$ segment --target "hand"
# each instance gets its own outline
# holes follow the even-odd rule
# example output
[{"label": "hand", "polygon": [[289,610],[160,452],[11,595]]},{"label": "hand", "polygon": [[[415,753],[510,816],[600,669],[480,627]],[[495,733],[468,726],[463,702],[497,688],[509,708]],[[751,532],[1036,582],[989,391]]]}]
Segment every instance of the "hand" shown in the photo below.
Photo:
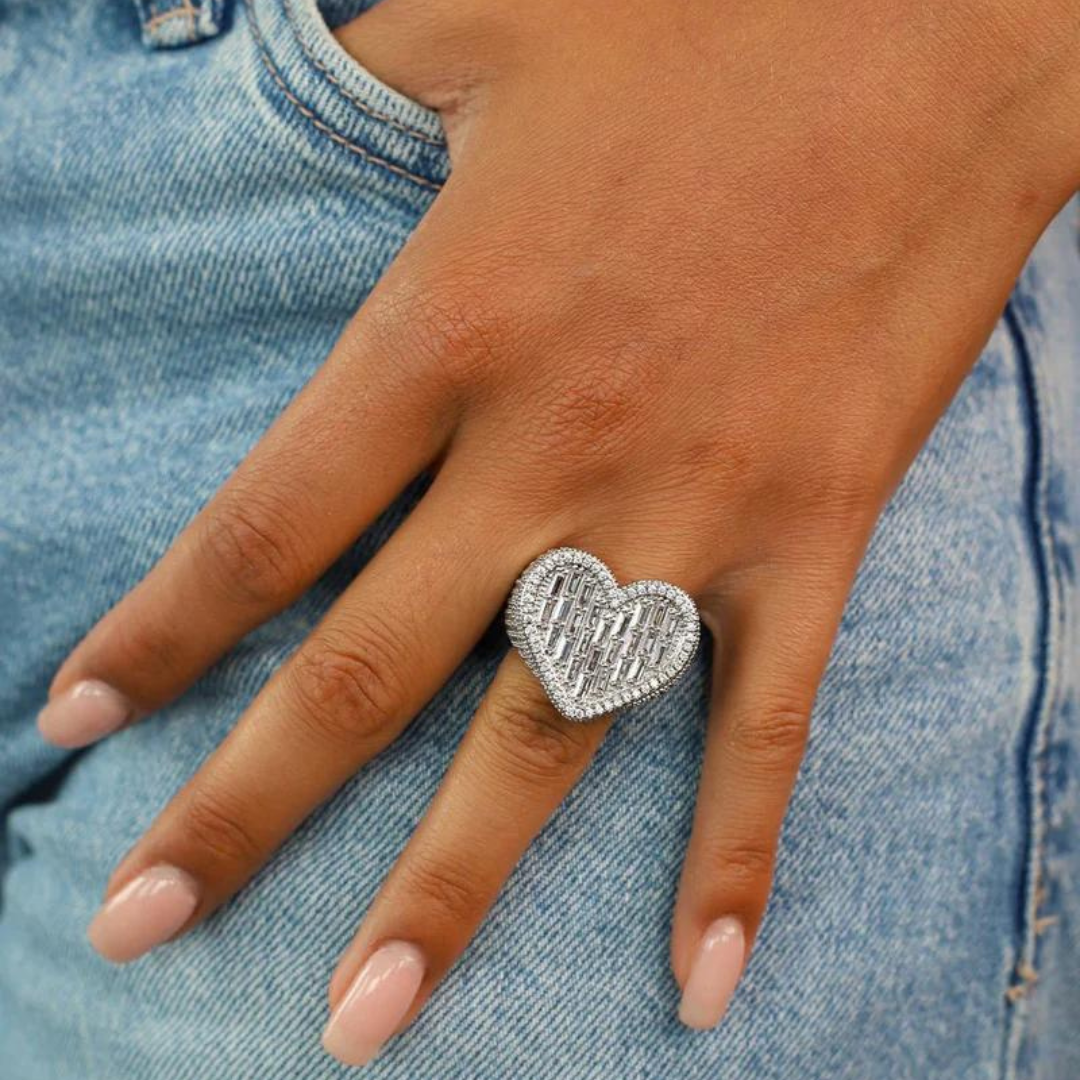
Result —
[{"label": "hand", "polygon": [[[1069,2],[968,0],[937,9],[913,3],[750,4],[521,4],[488,0],[388,0],[342,31],[341,40],[375,73],[444,114],[455,169],[445,189],[318,373],[143,582],[97,624],[57,673],[40,726],[55,742],[77,745],[164,706],[246,633],[297,598],[421,469],[435,473],[424,499],[255,700],[232,732],[116,869],[91,938],[106,956],[123,961],[196,924],[237,891],[307,814],[398,735],[496,617],[518,572],[539,552],[564,543],[597,552],[624,581],[655,576],[683,585],[698,601],[715,643],[710,727],[697,812],[675,913],[672,959],[687,1024],[705,1027],[719,1020],[765,909],[778,833],[807,735],[809,714],[847,593],[878,513],[979,352],[1035,237],[1080,182],[1078,26]],[[514,652],[507,655],[436,798],[363,921],[332,982],[328,1048],[356,1063],[415,1014],[466,944],[524,849],[587,765],[608,724],[562,721]]]}]

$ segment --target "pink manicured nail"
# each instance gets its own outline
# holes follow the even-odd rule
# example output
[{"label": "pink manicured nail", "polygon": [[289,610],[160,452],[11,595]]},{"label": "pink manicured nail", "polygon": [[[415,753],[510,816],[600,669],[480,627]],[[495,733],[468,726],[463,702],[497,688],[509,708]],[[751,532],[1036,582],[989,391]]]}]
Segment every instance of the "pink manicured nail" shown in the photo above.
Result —
[{"label": "pink manicured nail", "polygon": [[343,1063],[354,1066],[366,1064],[376,1056],[384,1043],[395,1031],[413,1003],[425,973],[425,962],[422,954],[416,946],[406,942],[394,941],[383,945],[367,961],[354,980],[341,1003],[333,1013],[323,1035],[323,1045],[326,1051]]},{"label": "pink manicured nail", "polygon": [[87,932],[91,945],[105,958],[116,963],[125,963],[135,959],[172,936],[187,922],[197,905],[199,897],[197,885],[189,874],[173,866],[161,865],[146,870],[130,882],[103,906],[92,921]]},{"label": "pink manicured nail", "polygon": [[112,687],[98,680],[82,680],[46,704],[37,717],[40,734],[49,742],[65,748],[78,748],[92,743],[124,726],[133,717],[133,709],[125,697]]},{"label": "pink manicured nail", "polygon": [[741,974],[745,952],[745,940],[741,924],[734,918],[724,917],[711,924],[701,938],[684,990],[679,1010],[679,1020],[688,1027],[700,1030],[712,1028],[721,1020],[726,1011]]}]

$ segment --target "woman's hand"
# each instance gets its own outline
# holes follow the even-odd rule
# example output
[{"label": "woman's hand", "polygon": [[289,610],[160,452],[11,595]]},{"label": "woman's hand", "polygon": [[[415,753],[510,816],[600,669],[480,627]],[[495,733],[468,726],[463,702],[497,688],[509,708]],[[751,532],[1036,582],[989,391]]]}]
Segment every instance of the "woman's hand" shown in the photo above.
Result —
[{"label": "woman's hand", "polygon": [[[765,909],[777,837],[807,735],[808,717],[847,593],[878,513],[984,344],[1033,241],[1080,181],[1080,29],[1072,0],[846,3],[515,3],[503,0],[388,0],[341,31],[341,41],[381,78],[443,112],[454,166],[451,180],[321,369],[144,581],[99,622],[58,671],[40,727],[56,743],[79,746],[167,704],[250,630],[299,597],[421,469],[436,473],[425,497],[116,870],[90,936],[104,955],[121,962],[198,923],[240,888],[305,816],[402,731],[495,619],[516,576],[535,555],[563,543],[597,552],[623,581],[656,576],[684,586],[698,601],[715,641],[711,718],[698,807],[675,914],[672,955],[685,1023],[706,1028],[719,1020]],[[465,946],[521,854],[588,763],[608,724],[561,720],[515,652],[507,655],[436,798],[373,904],[333,978],[327,1048],[346,1061],[361,1062],[417,1011]]]}]

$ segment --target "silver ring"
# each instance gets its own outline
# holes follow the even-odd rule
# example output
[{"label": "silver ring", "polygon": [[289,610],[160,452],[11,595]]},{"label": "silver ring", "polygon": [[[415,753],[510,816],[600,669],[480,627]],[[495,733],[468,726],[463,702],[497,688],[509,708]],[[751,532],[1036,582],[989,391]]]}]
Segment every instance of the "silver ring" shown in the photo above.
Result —
[{"label": "silver ring", "polygon": [[547,551],[529,564],[515,583],[506,608],[506,626],[511,641],[540,682],[555,708],[570,721],[586,721],[662,695],[686,671],[700,641],[700,617],[694,601],[685,591],[667,582],[644,580],[620,587],[610,569],[598,557],[576,548],[561,547]]}]

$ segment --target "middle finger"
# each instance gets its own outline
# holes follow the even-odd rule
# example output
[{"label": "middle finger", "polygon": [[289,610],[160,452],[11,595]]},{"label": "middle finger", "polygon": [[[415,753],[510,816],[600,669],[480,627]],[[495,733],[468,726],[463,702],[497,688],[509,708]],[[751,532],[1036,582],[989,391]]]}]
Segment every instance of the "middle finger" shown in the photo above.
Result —
[{"label": "middle finger", "polygon": [[610,724],[609,715],[583,723],[562,718],[516,650],[505,657],[432,803],[380,891],[332,980],[329,993],[334,1011],[323,1040],[326,1049],[347,1064],[365,1064],[377,1052],[383,1041],[421,1008],[428,994],[460,955],[520,858],[587,766]]}]

